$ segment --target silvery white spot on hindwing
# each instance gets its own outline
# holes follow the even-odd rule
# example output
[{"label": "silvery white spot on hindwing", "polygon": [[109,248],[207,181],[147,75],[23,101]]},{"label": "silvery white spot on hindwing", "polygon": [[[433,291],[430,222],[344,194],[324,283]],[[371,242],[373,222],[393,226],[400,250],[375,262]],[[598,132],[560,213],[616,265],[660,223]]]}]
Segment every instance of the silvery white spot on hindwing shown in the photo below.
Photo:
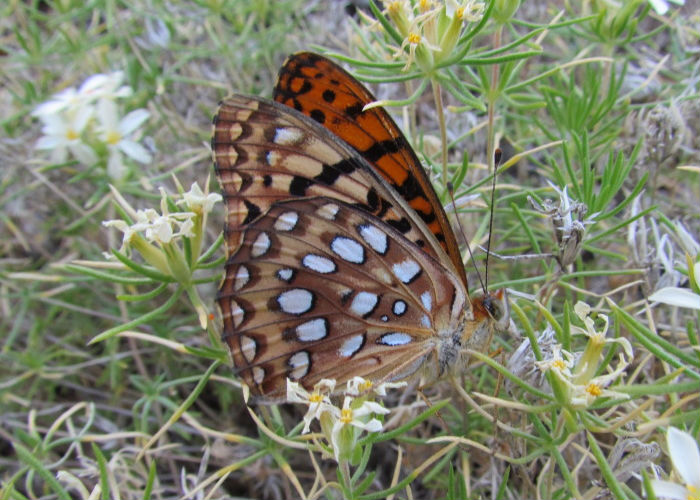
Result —
[{"label": "silvery white spot on hindwing", "polygon": [[336,272],[337,268],[336,264],[330,259],[319,255],[313,254],[308,254],[303,257],[302,261],[302,265],[307,268],[322,274],[326,274]]},{"label": "silvery white spot on hindwing", "polygon": [[291,210],[279,215],[275,221],[273,227],[278,231],[290,231],[295,228],[299,219],[299,214]]},{"label": "silvery white spot on hindwing", "polygon": [[335,236],[330,245],[331,250],[337,255],[349,263],[361,264],[365,262],[365,256],[364,247],[358,242],[352,238],[341,236]]},{"label": "silvery white spot on hindwing", "polygon": [[397,316],[401,316],[406,312],[407,306],[405,301],[401,300],[396,300],[393,305],[392,307],[393,313]]},{"label": "silvery white spot on hindwing", "polygon": [[260,384],[263,382],[265,375],[265,370],[262,368],[258,366],[254,366],[252,369],[254,383]]},{"label": "silvery white spot on hindwing", "polygon": [[240,335],[240,341],[241,351],[244,357],[248,363],[252,363],[254,360],[257,353],[257,345],[256,341],[252,338],[245,335]]},{"label": "silvery white spot on hindwing", "polygon": [[292,146],[296,145],[302,141],[304,137],[304,135],[301,130],[291,127],[287,128],[283,127],[275,129],[275,134],[273,138],[273,142],[280,145],[288,146]]},{"label": "silvery white spot on hindwing", "polygon": [[279,280],[289,283],[293,279],[295,272],[293,269],[289,268],[282,268],[277,271],[276,275]]},{"label": "silvery white spot on hindwing", "polygon": [[238,304],[234,299],[230,299],[230,304],[231,316],[233,320],[234,325],[236,328],[240,326],[244,320],[245,312]]},{"label": "silvery white spot on hindwing", "polygon": [[421,319],[421,325],[426,328],[431,328],[432,324],[430,319],[429,316],[424,314]]},{"label": "silvery white spot on hindwing", "polygon": [[334,221],[336,217],[339,210],[339,205],[332,203],[327,203],[317,209],[316,213],[321,217],[325,219],[330,221]]},{"label": "silvery white spot on hindwing", "polygon": [[407,258],[401,262],[393,264],[392,269],[395,276],[401,281],[406,284],[408,284],[415,280],[421,274],[421,267],[416,261],[410,258]]},{"label": "silvery white spot on hindwing", "polygon": [[278,231],[290,231],[294,229],[298,221],[299,217],[298,213],[293,211],[287,211],[278,216],[274,224],[274,228]]},{"label": "silvery white spot on hindwing", "polygon": [[324,338],[328,335],[328,321],[324,318],[315,318],[315,319],[302,323],[295,328],[295,333],[299,341],[306,342],[318,341]]},{"label": "silvery white spot on hindwing", "polygon": [[413,340],[409,334],[401,332],[393,332],[382,335],[376,342],[380,344],[391,346],[396,346],[405,345],[409,343]]},{"label": "silvery white spot on hindwing", "polygon": [[251,257],[256,258],[263,256],[269,249],[271,245],[271,241],[269,235],[265,232],[261,232],[257,237],[254,242],[251,251]]},{"label": "silvery white spot on hindwing", "polygon": [[237,270],[234,280],[234,291],[239,291],[249,282],[250,278],[250,273],[248,269],[245,265],[240,265]]},{"label": "silvery white spot on hindwing", "polygon": [[291,370],[288,377],[293,380],[298,380],[305,376],[310,371],[310,354],[306,351],[299,351],[288,357],[287,363]]},{"label": "silvery white spot on hindwing", "polygon": [[368,223],[366,224],[357,225],[357,230],[365,242],[376,252],[381,255],[385,255],[388,250],[389,243],[387,235],[382,231],[373,225]]},{"label": "silvery white spot on hindwing", "polygon": [[364,318],[370,315],[374,310],[378,304],[380,298],[375,294],[370,292],[362,291],[355,295],[350,306],[351,311],[357,315]]},{"label": "silvery white spot on hindwing", "polygon": [[350,358],[360,350],[364,344],[365,340],[364,335],[355,335],[346,339],[345,339],[338,350],[339,356],[346,358]]},{"label": "silvery white spot on hindwing", "polygon": [[283,157],[282,156],[277,150],[271,150],[269,151],[268,151],[265,158],[267,163],[270,167],[276,167]]},{"label": "silvery white spot on hindwing", "polygon": [[315,299],[314,294],[308,290],[300,288],[296,288],[294,289],[288,290],[278,295],[276,299],[281,311],[288,314],[297,315],[304,314],[313,308]]},{"label": "silvery white spot on hindwing", "polygon": [[421,295],[421,301],[426,311],[430,312],[432,307],[432,297],[431,292],[427,291],[422,294]]},{"label": "silvery white spot on hindwing", "polygon": [[383,315],[380,317],[381,321],[386,322],[390,321],[389,320],[389,317],[387,315]]}]

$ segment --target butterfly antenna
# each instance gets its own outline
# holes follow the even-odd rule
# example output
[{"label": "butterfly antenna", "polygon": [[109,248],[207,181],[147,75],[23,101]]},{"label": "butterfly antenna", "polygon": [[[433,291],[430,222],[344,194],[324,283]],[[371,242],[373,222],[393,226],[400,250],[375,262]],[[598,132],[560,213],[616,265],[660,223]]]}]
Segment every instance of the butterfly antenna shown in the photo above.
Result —
[{"label": "butterfly antenna", "polygon": [[502,151],[500,148],[496,148],[494,155],[494,168],[492,182],[492,186],[490,206],[490,213],[488,237],[486,249],[485,274],[485,282],[488,286],[488,273],[490,252],[490,248],[492,237],[492,233],[494,217],[494,202],[495,198],[496,176],[497,172],[502,156]]},{"label": "butterfly antenna", "polygon": [[477,269],[476,264],[473,253],[470,246],[469,241],[467,237],[457,212],[455,199],[454,196],[454,187],[452,182],[448,182],[447,185],[448,192],[452,203],[452,207],[455,215],[460,232],[466,244],[467,249],[477,274],[480,283],[483,291],[487,292],[480,274]]}]

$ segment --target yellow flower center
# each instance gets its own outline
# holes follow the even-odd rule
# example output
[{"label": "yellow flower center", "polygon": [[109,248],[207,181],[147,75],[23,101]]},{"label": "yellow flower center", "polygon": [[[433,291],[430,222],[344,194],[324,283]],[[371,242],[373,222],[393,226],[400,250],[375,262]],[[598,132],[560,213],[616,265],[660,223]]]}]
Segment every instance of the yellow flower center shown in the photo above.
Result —
[{"label": "yellow flower center", "polygon": [[566,366],[565,362],[561,359],[558,359],[552,362],[552,367],[562,371],[566,368]]},{"label": "yellow flower center", "polygon": [[402,6],[400,1],[392,1],[387,7],[387,11],[391,14],[398,14],[401,10]]},{"label": "yellow flower center", "polygon": [[693,485],[688,485],[686,486],[687,490],[687,500],[696,500],[700,499],[700,489],[699,489]]},{"label": "yellow flower center", "polygon": [[455,18],[458,20],[462,20],[464,17],[465,10],[464,7],[459,7],[455,12]]},{"label": "yellow flower center", "polygon": [[111,145],[115,145],[119,143],[121,139],[121,134],[120,134],[116,131],[109,131],[106,136],[106,140],[107,144]]},{"label": "yellow flower center", "polygon": [[591,343],[595,346],[600,346],[605,344],[605,335],[600,333],[595,333],[597,334],[591,335],[590,339]]},{"label": "yellow flower center", "polygon": [[421,36],[418,34],[411,32],[408,36],[407,38],[409,43],[412,44],[416,45],[420,43],[421,41]]},{"label": "yellow flower center", "polygon": [[340,421],[344,424],[348,424],[352,422],[353,414],[353,410],[349,408],[345,408],[341,410],[341,412]]},{"label": "yellow flower center", "polygon": [[71,140],[69,141],[75,140],[79,138],[79,134],[73,129],[71,128],[66,131],[66,139]]},{"label": "yellow flower center", "polygon": [[360,391],[363,392],[370,390],[372,388],[373,384],[370,380],[365,380],[359,387]]},{"label": "yellow flower center", "polygon": [[319,403],[322,401],[322,397],[319,392],[315,392],[311,394],[310,393],[309,400],[312,403]]},{"label": "yellow flower center", "polygon": [[602,389],[598,384],[592,383],[587,386],[585,390],[591,395],[595,397],[599,397],[602,393]]},{"label": "yellow flower center", "polygon": [[419,5],[419,10],[422,12],[427,12],[432,6],[432,1],[430,0],[420,0]]}]

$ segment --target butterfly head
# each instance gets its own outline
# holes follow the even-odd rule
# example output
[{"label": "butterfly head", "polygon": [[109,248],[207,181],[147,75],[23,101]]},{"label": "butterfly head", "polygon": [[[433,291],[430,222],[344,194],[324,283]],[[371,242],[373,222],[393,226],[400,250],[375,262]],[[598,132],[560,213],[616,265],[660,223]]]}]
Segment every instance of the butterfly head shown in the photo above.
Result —
[{"label": "butterfly head", "polygon": [[494,330],[501,332],[506,331],[510,323],[510,317],[507,297],[504,289],[491,292],[487,292],[481,296],[471,298],[475,325],[465,333],[466,338],[464,344],[469,348],[476,350],[483,351],[487,349],[492,337]]}]

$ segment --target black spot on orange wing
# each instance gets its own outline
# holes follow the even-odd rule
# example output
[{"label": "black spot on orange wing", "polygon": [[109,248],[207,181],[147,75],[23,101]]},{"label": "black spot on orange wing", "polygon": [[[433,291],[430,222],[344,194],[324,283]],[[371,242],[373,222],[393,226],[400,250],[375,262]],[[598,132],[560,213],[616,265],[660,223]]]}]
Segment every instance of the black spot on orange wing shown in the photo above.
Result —
[{"label": "black spot on orange wing", "polygon": [[[365,105],[377,99],[357,80],[335,63],[321,55],[305,52],[292,55],[281,68],[273,95],[275,100],[297,110],[314,119],[351,146],[371,164],[376,170],[416,212],[434,235],[453,263],[456,271],[466,286],[466,277],[458,246],[446,215],[434,190],[417,157],[396,124],[384,109],[378,108],[362,111]],[[376,208],[370,200],[369,207]]]}]

